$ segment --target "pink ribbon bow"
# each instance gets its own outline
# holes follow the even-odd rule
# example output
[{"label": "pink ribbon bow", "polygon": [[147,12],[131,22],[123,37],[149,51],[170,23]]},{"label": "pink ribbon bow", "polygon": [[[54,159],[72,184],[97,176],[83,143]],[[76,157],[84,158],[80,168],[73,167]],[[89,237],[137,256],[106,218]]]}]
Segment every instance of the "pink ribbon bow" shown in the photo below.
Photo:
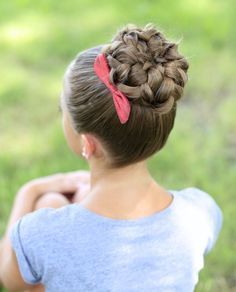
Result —
[{"label": "pink ribbon bow", "polygon": [[108,87],[112,94],[115,106],[119,119],[122,124],[126,123],[129,118],[131,107],[129,102],[126,96],[120,91],[112,84],[110,83],[109,78],[110,69],[105,55],[103,52],[96,57],[94,64],[94,70],[96,74],[103,83]]}]

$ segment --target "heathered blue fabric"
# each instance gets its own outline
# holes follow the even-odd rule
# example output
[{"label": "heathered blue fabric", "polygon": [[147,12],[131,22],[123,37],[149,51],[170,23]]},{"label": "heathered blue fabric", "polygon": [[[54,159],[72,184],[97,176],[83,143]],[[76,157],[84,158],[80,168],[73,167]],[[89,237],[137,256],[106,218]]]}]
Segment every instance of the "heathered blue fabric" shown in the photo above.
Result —
[{"label": "heathered blue fabric", "polygon": [[198,279],[198,274],[204,265],[204,256],[213,248],[222,226],[223,218],[222,212],[215,200],[207,193],[195,187],[191,187],[180,190],[168,190],[175,197],[169,207],[152,215],[137,219],[114,219],[102,216],[78,204],[72,204],[58,209],[48,208],[41,209],[26,215],[13,226],[10,236],[13,248],[16,254],[20,271],[26,283],[44,283],[46,291],[57,292],[144,292],[167,292],[172,291],[188,292],[193,291]]}]

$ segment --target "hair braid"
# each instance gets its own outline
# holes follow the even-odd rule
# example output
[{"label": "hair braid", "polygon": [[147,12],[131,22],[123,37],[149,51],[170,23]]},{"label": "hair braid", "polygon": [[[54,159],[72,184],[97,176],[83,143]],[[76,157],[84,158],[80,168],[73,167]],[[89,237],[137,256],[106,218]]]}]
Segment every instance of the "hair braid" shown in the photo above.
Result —
[{"label": "hair braid", "polygon": [[159,113],[168,113],[183,94],[183,88],[187,80],[187,74],[188,64],[186,60],[177,50],[177,44],[166,40],[162,33],[156,30],[154,26],[147,24],[143,30],[132,25],[128,25],[113,38],[112,43],[104,47],[103,51],[106,55],[111,68],[110,75],[110,81],[117,86],[119,90],[126,94],[130,101],[145,106],[150,107]]}]

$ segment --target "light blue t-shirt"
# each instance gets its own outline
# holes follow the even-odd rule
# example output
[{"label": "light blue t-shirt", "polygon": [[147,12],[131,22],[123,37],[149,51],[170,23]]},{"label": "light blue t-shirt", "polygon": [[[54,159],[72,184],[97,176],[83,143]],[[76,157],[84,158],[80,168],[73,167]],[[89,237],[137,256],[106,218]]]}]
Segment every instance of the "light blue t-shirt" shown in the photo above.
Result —
[{"label": "light blue t-shirt", "polygon": [[216,202],[210,195],[195,187],[180,190],[169,190],[174,199],[167,208],[152,215],[136,219],[114,219],[100,215],[88,209],[84,206],[75,203],[58,209],[44,208],[33,212],[26,215],[13,226],[10,236],[13,248],[16,254],[20,271],[25,282],[30,284],[39,283],[44,284],[47,292],[163,292],[192,292],[198,280],[198,274],[204,265],[204,256],[213,248],[222,226],[223,217],[222,212]]}]

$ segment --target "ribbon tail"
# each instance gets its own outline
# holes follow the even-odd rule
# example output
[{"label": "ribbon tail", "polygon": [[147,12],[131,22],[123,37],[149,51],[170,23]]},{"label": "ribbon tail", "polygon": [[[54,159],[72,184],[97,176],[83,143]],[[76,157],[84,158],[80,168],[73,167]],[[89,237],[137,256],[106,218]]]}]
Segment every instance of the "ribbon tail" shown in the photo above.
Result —
[{"label": "ribbon tail", "polygon": [[113,94],[113,98],[115,106],[119,119],[122,124],[126,123],[129,118],[131,110],[130,102],[128,100],[123,94],[119,93],[120,94],[114,93]]},{"label": "ribbon tail", "polygon": [[110,70],[105,54],[101,54],[96,57],[94,64],[94,70],[96,74],[103,83],[108,87],[112,94],[114,103],[119,119],[122,124],[126,123],[129,118],[131,110],[130,102],[129,101],[127,97],[121,92],[117,90],[116,86],[115,86],[109,82],[109,74]]},{"label": "ribbon tail", "polygon": [[104,54],[99,54],[95,60],[94,65],[94,70],[97,75],[101,81],[105,83],[106,86],[110,85],[109,84],[108,77],[109,79],[109,71],[110,71]]}]

